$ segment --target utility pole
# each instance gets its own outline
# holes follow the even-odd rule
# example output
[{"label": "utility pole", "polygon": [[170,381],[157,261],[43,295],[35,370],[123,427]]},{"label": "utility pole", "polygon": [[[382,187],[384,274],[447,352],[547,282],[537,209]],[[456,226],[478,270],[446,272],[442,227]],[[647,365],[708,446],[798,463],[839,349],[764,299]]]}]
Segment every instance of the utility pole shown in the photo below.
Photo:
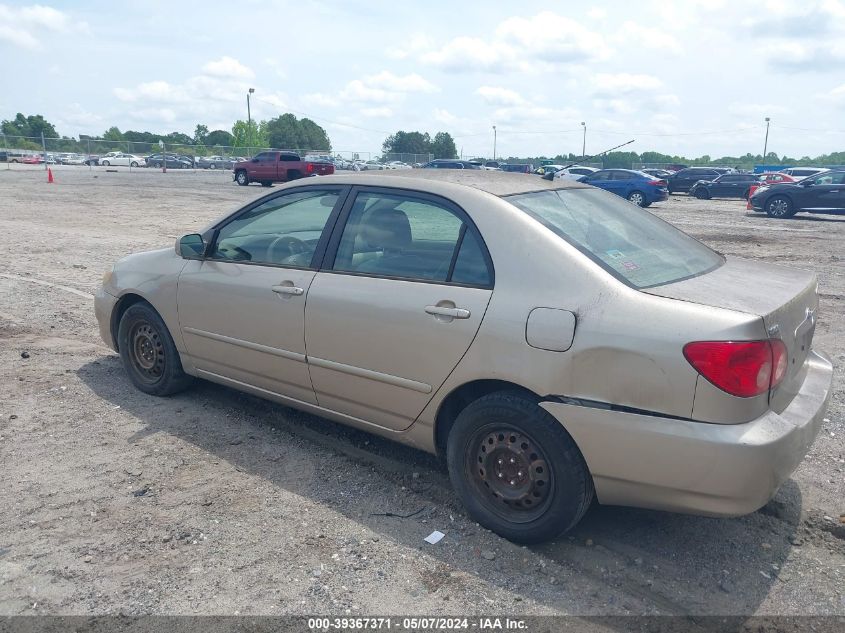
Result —
[{"label": "utility pole", "polygon": [[766,160],[767,150],[767,146],[769,130],[770,121],[770,117],[765,117],[766,127],[764,146],[763,159],[764,164]]},{"label": "utility pole", "polygon": [[586,133],[587,129],[586,126],[586,122],[582,121],[581,124],[583,128],[582,152],[582,158],[586,156],[586,150],[585,152],[586,144]]},{"label": "utility pole", "polygon": [[248,120],[248,131],[251,141],[251,118],[250,99],[250,95],[255,92],[255,88],[249,88],[247,95]]},{"label": "utility pole", "polygon": [[497,150],[496,151],[497,141],[497,132],[496,125],[492,126],[494,134],[493,153],[493,157],[492,157],[494,161],[496,160]]}]

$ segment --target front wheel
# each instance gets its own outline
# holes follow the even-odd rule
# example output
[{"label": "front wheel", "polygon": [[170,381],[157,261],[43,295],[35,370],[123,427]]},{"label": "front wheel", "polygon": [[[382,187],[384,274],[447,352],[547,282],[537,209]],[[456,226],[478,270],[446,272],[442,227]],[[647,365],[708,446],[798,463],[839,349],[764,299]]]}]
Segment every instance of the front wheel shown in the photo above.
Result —
[{"label": "front wheel", "polygon": [[241,170],[236,173],[236,182],[241,186],[245,186],[249,184],[249,179],[247,175],[246,171]]},{"label": "front wheel", "polygon": [[102,162],[101,160],[101,165],[106,166],[106,167],[110,166],[110,162],[107,160],[103,160]]},{"label": "front wheel", "polygon": [[646,206],[646,200],[645,196],[642,192],[638,191],[632,191],[627,197],[628,200],[638,206],[642,207]]},{"label": "front wheel", "polygon": [[262,187],[271,187],[272,183],[273,182],[265,180],[260,183]]},{"label": "front wheel", "polygon": [[710,198],[710,194],[707,190],[703,188],[696,189],[695,196],[695,197],[700,200],[706,200]]},{"label": "front wheel", "polygon": [[534,400],[518,392],[496,392],[470,403],[458,416],[448,436],[447,457],[450,479],[471,517],[483,526],[512,541],[523,543],[535,543],[554,538],[573,527],[586,512],[594,496],[593,482],[583,457],[572,439],[559,422]]},{"label": "front wheel", "polygon": [[140,390],[151,395],[162,396],[170,395],[183,390],[194,380],[183,371],[178,351],[172,338],[164,322],[152,306],[144,302],[131,305],[121,317],[118,329],[118,347],[121,359],[131,381]]},{"label": "front wheel", "polygon": [[216,169],[216,165],[213,163],[211,163],[208,167],[208,168],[213,170]]},{"label": "front wheel", "polygon": [[139,166],[138,162],[134,161],[130,163],[130,165],[131,167],[136,168]]},{"label": "front wheel", "polygon": [[765,210],[768,216],[773,218],[782,219],[790,218],[795,215],[796,211],[792,202],[787,196],[774,196],[765,203]]}]

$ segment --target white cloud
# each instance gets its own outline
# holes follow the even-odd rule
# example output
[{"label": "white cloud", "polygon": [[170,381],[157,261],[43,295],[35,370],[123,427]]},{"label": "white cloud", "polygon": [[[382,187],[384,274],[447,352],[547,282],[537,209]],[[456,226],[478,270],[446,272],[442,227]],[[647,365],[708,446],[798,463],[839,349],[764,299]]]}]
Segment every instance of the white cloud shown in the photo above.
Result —
[{"label": "white cloud", "polygon": [[655,76],[643,74],[619,73],[615,74],[605,73],[599,73],[592,78],[595,95],[611,97],[639,92],[644,92],[656,90],[662,88],[663,82]]},{"label": "white cloud", "polygon": [[288,101],[285,95],[269,91],[264,92],[259,85],[255,85],[253,71],[233,58],[224,57],[204,64],[201,68],[201,72],[178,83],[159,79],[140,83],[132,87],[118,87],[113,90],[116,99],[135,107],[128,109],[133,120],[163,124],[186,120],[198,122],[245,118],[244,101],[249,87],[256,87],[256,92],[251,100],[252,116],[256,119],[278,115],[286,110]]},{"label": "white cloud", "polygon": [[411,36],[405,46],[399,47],[388,48],[385,53],[389,58],[394,59],[401,60],[432,47],[433,43],[427,35],[418,33]]},{"label": "white cloud", "polygon": [[505,19],[495,29],[493,38],[488,41],[478,37],[461,36],[453,39],[438,49],[428,51],[421,56],[421,62],[452,72],[464,72],[475,71],[498,72],[516,71],[531,72],[569,67],[574,63],[605,58],[610,54],[610,49],[601,34],[591,30],[572,19],[549,11],[543,11],[529,18],[515,16]]},{"label": "white cloud", "polygon": [[662,28],[647,27],[633,21],[626,21],[622,26],[614,39],[619,42],[631,46],[657,50],[666,50],[677,53],[682,50],[680,43],[673,35]]},{"label": "white cloud", "polygon": [[743,102],[734,102],[728,106],[728,112],[732,113],[744,118],[750,118],[763,120],[764,116],[787,113],[789,109],[781,105],[777,105],[769,103],[754,103],[745,101]]},{"label": "white cloud", "polygon": [[438,88],[431,83],[415,73],[402,76],[398,76],[388,71],[384,71],[367,77],[363,80],[366,85],[387,90],[388,91],[409,93],[410,92],[430,93],[438,91]]},{"label": "white cloud", "polygon": [[4,41],[18,47],[30,50],[38,50],[43,46],[39,37],[47,32],[64,33],[75,31],[88,31],[88,25],[84,22],[74,22],[68,14],[48,6],[36,5],[13,7],[0,3],[0,42]]},{"label": "white cloud", "polygon": [[393,111],[388,107],[374,107],[372,108],[362,108],[360,111],[361,115],[366,117],[373,118],[385,118],[393,116]]},{"label": "white cloud", "polygon": [[217,60],[208,62],[202,68],[205,75],[217,77],[243,79],[250,79],[255,77],[254,71],[237,60],[228,56],[224,56]]},{"label": "white cloud", "polygon": [[448,111],[444,109],[439,108],[435,108],[432,113],[432,118],[436,121],[448,125],[454,124],[458,121],[458,117]]},{"label": "white cloud", "polygon": [[431,93],[439,91],[439,88],[416,73],[405,75],[397,75],[388,71],[381,72],[350,81],[342,88],[336,96],[323,93],[311,93],[305,97],[306,102],[326,107],[352,102],[358,104],[374,104],[378,105],[393,104],[403,101],[409,93]]},{"label": "white cloud", "polygon": [[506,88],[493,86],[481,86],[474,92],[483,98],[485,102],[491,105],[509,106],[526,104],[527,100],[523,98],[520,94],[512,90]]}]

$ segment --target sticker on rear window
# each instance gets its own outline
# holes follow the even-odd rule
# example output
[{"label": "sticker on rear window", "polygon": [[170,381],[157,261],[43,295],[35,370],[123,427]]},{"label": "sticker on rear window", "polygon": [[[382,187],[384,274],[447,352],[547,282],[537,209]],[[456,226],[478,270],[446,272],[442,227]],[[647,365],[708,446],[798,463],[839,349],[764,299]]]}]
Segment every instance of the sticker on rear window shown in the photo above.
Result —
[{"label": "sticker on rear window", "polygon": [[620,259],[624,257],[625,255],[621,251],[617,250],[608,250],[610,251],[606,251],[606,253],[610,258],[615,259]]},{"label": "sticker on rear window", "polygon": [[640,266],[634,262],[629,261],[621,263],[626,270],[631,271],[639,270]]}]

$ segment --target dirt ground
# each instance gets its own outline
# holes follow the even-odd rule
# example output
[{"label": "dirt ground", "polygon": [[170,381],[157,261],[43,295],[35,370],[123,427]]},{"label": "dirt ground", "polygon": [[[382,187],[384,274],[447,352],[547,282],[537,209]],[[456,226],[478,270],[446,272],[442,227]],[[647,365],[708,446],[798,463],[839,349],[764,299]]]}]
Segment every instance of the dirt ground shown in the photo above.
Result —
[{"label": "dirt ground", "polygon": [[[469,521],[451,489],[444,466],[431,456],[206,382],[168,400],[144,396],[130,385],[117,358],[98,338],[91,295],[113,261],[130,252],[163,246],[267,191],[258,186],[238,187],[223,173],[56,169],[53,185],[39,168],[8,170],[0,165],[0,390],[0,614],[524,614],[845,614],[845,395],[843,373],[845,366],[845,217],[814,216],[779,222],[746,212],[741,201],[700,201],[679,195],[653,208],[654,212],[724,253],[815,270],[820,275],[821,313],[814,343],[836,363],[835,391],[823,429],[805,461],[765,508],[741,519],[713,519],[612,507],[594,507],[574,532],[554,543],[528,548],[509,543]],[[433,546],[422,540],[435,528],[447,535]]]}]

